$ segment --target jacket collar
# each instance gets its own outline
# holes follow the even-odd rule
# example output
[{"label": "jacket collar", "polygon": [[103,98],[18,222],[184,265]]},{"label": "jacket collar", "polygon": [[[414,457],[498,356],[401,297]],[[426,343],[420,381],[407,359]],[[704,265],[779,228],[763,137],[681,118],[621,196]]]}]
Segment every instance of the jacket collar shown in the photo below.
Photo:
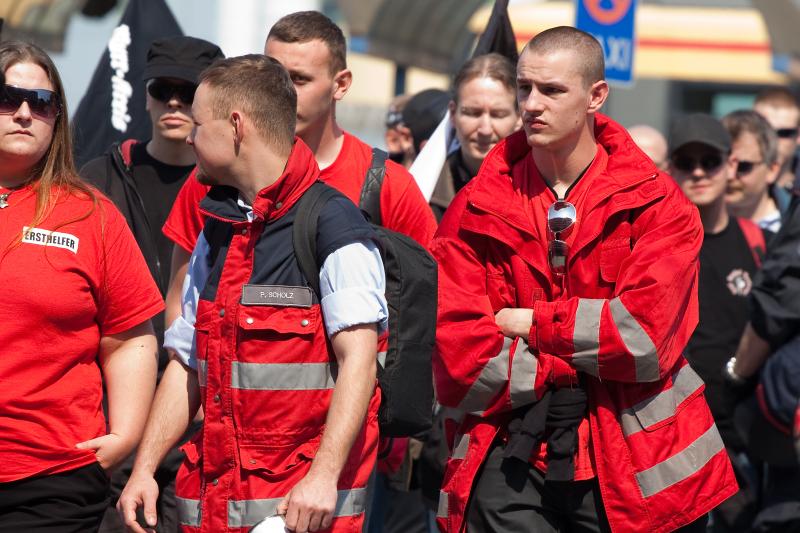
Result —
[{"label": "jacket collar", "polygon": [[[585,201],[584,213],[588,213],[599,206],[611,203],[623,208],[645,203],[657,193],[664,190],[653,181],[659,172],[650,159],[637,147],[624,128],[610,118],[598,113],[595,118],[595,137],[600,148],[606,154],[591,165],[605,163],[605,169],[590,169],[590,174],[583,178],[592,180]],[[497,144],[484,161],[469,193],[469,204],[476,209],[496,216],[526,233],[534,234],[523,208],[519,202],[498,201],[498,198],[510,198],[514,196],[511,174],[514,165],[531,153],[524,130],[520,130]],[[638,190],[637,194],[629,195],[617,194],[628,189]],[[648,182],[653,184],[642,188],[635,187]]]},{"label": "jacket collar", "polygon": [[[296,137],[293,147],[281,176],[271,185],[258,192],[253,205],[254,218],[270,222],[275,220],[287,213],[303,194],[319,177],[320,172],[313,153],[302,140]],[[246,222],[246,215],[238,204],[239,191],[231,186],[216,186],[211,188],[208,194],[200,203],[200,210],[208,216],[230,222]]]}]

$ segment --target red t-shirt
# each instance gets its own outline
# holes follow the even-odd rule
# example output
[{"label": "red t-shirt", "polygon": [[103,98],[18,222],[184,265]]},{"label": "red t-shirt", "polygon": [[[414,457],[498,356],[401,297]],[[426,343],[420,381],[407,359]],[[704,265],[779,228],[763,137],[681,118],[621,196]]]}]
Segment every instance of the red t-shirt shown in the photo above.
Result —
[{"label": "red t-shirt", "polygon": [[101,337],[123,332],[151,318],[163,309],[163,301],[125,220],[111,202],[98,194],[98,204],[90,216],[74,222],[92,208],[91,199],[54,190],[58,198],[50,215],[35,227],[28,229],[34,216],[36,197],[29,187],[10,193],[7,207],[0,210],[0,278],[3,282],[0,310],[0,424],[0,482],[9,482],[37,475],[58,473],[88,465],[96,460],[93,450],[77,450],[75,444],[106,434],[106,425],[101,406],[102,393],[101,374],[97,358]]},{"label": "red t-shirt", "polygon": [[[409,236],[427,248],[437,227],[435,218],[414,179],[405,168],[391,161],[387,161],[385,178],[381,193],[381,206],[382,226]],[[321,171],[320,179],[341,192],[357,205],[359,201],[361,189],[372,159],[372,148],[345,131],[342,149],[333,163]],[[198,205],[209,189],[197,182],[193,174],[189,176],[178,195],[163,229],[165,235],[188,252],[192,251],[205,223],[198,209]]]}]

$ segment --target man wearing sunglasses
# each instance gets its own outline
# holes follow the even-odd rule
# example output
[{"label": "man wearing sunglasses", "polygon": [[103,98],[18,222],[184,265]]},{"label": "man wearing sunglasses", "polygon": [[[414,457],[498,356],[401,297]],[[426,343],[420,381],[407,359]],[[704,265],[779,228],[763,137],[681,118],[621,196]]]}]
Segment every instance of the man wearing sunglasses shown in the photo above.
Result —
[{"label": "man wearing sunglasses", "polygon": [[[154,41],[149,49],[143,79],[147,89],[146,108],[152,123],[152,137],[148,140],[131,139],[113,145],[106,154],[87,163],[81,170],[81,175],[112,199],[125,216],[164,298],[169,280],[172,243],[160,230],[182,185],[195,167],[195,154],[185,141],[193,127],[191,107],[200,72],[224,55],[216,45],[201,39],[179,36]],[[164,531],[175,530],[177,526],[172,484],[181,460],[181,453],[175,448],[159,470],[158,478],[163,484],[159,506],[159,528]],[[115,474],[112,480],[114,494],[101,531],[123,531],[123,526],[114,508],[115,502],[130,473],[133,464],[129,459]],[[153,319],[159,347],[163,345],[164,319],[163,314]],[[159,349],[159,376],[168,362],[167,351]]]},{"label": "man wearing sunglasses", "polygon": [[[431,249],[439,264],[439,317],[434,369],[438,402],[454,411],[446,426],[452,447],[440,499],[437,524],[445,531],[601,531],[645,532],[705,531],[707,513],[737,491],[729,460],[702,393],[704,384],[681,355],[697,322],[697,257],[703,238],[698,212],[668,175],[659,171],[621,126],[598,112],[608,96],[602,47],[591,35],[567,26],[542,31],[525,46],[517,66],[517,96],[524,129],[502,140],[488,155],[476,177],[458,193],[441,222]],[[552,406],[557,392],[585,390],[586,400]],[[577,413],[577,437],[570,439]],[[550,393],[549,408],[540,407]]]},{"label": "man wearing sunglasses", "polygon": [[[729,452],[743,488],[738,496],[722,503],[714,512],[715,532],[749,530],[755,515],[754,487],[744,486],[754,472],[734,423],[734,409],[738,394],[733,394],[724,379],[725,366],[738,344],[748,319],[747,298],[753,286],[753,280],[765,250],[765,237],[761,229],[750,218],[729,216],[727,199],[743,197],[741,182],[759,177],[745,175],[744,170],[755,172],[763,169],[741,168],[746,162],[769,160],[770,155],[762,156],[754,136],[751,140],[753,145],[737,145],[739,159],[730,156],[733,144],[730,133],[721,122],[708,114],[692,114],[675,119],[670,132],[669,171],[691,202],[697,206],[703,224],[704,238],[700,254],[700,267],[698,288],[699,322],[687,346],[686,357],[706,384],[705,395],[724,442]],[[775,142],[770,126],[752,110],[726,116],[728,127],[734,130],[741,143],[744,130],[741,113],[745,113],[749,122],[753,115],[772,136],[772,157],[774,162]]]},{"label": "man wearing sunglasses", "polygon": [[737,110],[723,117],[722,122],[732,137],[733,141],[731,154],[736,166],[726,192],[726,202],[731,213],[737,216],[751,220],[774,235],[780,229],[782,215],[787,209],[791,197],[788,191],[775,183],[781,169],[778,157],[779,138],[768,122],[759,114],[752,110]]},{"label": "man wearing sunglasses", "polygon": [[763,116],[776,132],[778,139],[778,159],[781,169],[776,182],[781,187],[790,190],[794,187],[798,165],[797,151],[800,138],[800,107],[795,95],[785,87],[778,87],[766,89],[758,94],[753,105],[753,110]]}]

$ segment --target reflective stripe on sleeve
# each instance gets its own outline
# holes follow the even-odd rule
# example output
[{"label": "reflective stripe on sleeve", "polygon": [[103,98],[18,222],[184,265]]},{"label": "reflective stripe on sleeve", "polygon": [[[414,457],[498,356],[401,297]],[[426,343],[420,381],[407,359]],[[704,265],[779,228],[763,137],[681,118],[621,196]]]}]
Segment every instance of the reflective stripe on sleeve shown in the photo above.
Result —
[{"label": "reflective stripe on sleeve", "polygon": [[517,345],[512,362],[509,391],[511,404],[512,408],[514,408],[532,403],[536,400],[534,388],[538,366],[538,360],[536,356],[529,351],[529,345],[521,337]]},{"label": "reflective stripe on sleeve", "polygon": [[200,500],[188,499],[176,497],[176,506],[179,520],[179,524],[191,527],[201,527],[201,504]]},{"label": "reflective stripe on sleeve", "polygon": [[456,459],[463,460],[466,456],[468,450],[470,439],[469,434],[457,434],[455,438],[455,443],[452,455],[452,459]]},{"label": "reflective stripe on sleeve", "polygon": [[331,371],[329,363],[272,363],[268,364],[254,363],[247,363],[235,361],[232,363],[231,382],[231,387],[235,389],[252,390],[286,391],[291,390],[318,390],[333,389],[335,384]]},{"label": "reflective stripe on sleeve", "polygon": [[573,337],[574,352],[572,358],[572,363],[575,369],[599,378],[599,369],[598,358],[601,315],[606,299],[589,299],[581,298],[578,303],[575,318]]},{"label": "reflective stripe on sleeve", "polygon": [[448,493],[440,490],[438,506],[437,513],[437,518],[448,518],[448,508],[449,504],[448,499]]},{"label": "reflective stripe on sleeve", "polygon": [[673,375],[673,384],[671,388],[663,391],[629,408],[622,410],[620,420],[624,435],[629,436],[670,418],[675,415],[677,407],[700,388],[704,385],[702,380],[687,363]]},{"label": "reflective stripe on sleeve", "polygon": [[499,354],[490,359],[483,368],[480,374],[458,406],[459,410],[478,415],[482,414],[503,385],[508,381],[509,353],[514,340],[506,337]]},{"label": "reflective stripe on sleeve", "polygon": [[199,386],[204,387],[207,385],[207,361],[203,359],[197,359],[197,366],[198,378]]},{"label": "reflective stripe on sleeve", "polygon": [[635,475],[643,497],[648,498],[693,475],[705,466],[713,457],[725,448],[716,426],[713,424],[708,430],[685,449],[669,458]]},{"label": "reflective stripe on sleeve", "polygon": [[610,310],[616,327],[628,351],[633,355],[637,382],[651,382],[659,379],[658,356],[655,345],[647,333],[625,307],[619,298],[614,298],[609,303]]},{"label": "reflective stripe on sleeve", "polygon": [[[265,518],[275,515],[278,506],[284,498],[280,498],[245,500],[232,500],[228,502],[228,527],[235,528],[251,527]],[[336,506],[333,517],[357,516],[366,510],[366,502],[367,492],[366,488],[338,490]]]}]

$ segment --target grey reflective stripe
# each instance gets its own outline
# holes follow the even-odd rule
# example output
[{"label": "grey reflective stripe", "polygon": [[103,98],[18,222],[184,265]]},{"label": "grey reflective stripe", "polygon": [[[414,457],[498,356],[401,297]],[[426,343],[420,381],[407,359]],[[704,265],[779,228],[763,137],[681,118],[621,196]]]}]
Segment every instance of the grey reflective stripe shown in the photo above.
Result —
[{"label": "grey reflective stripe", "polygon": [[268,364],[254,363],[247,363],[234,361],[232,364],[231,385],[234,389],[279,391],[286,390],[317,390],[332,389],[335,384],[328,363],[272,363]]},{"label": "grey reflective stripe", "polygon": [[716,426],[712,425],[707,431],[681,452],[657,464],[646,470],[635,475],[642,494],[646,498],[652,496],[689,477],[697,472],[707,464],[713,457],[725,448]]},{"label": "grey reflective stripe", "polygon": [[455,438],[455,444],[453,450],[452,459],[465,459],[467,452],[469,446],[470,438],[468,434],[457,434]]},{"label": "grey reflective stripe", "polygon": [[200,500],[187,499],[179,497],[176,497],[176,506],[180,524],[183,525],[193,527],[201,527],[201,504]]},{"label": "grey reflective stripe", "polygon": [[[280,498],[245,500],[232,500],[228,502],[228,526],[232,528],[250,527],[267,517],[275,515],[278,506],[284,498]],[[362,487],[357,489],[343,490],[338,491],[336,507],[334,511],[334,517],[354,516],[363,513],[366,508],[367,489]]]},{"label": "grey reflective stripe", "polygon": [[533,403],[536,399],[534,391],[534,386],[538,365],[538,360],[535,355],[529,351],[529,345],[521,337],[517,345],[512,362],[509,391],[510,399],[512,408]]},{"label": "grey reflective stripe", "polygon": [[385,363],[387,352],[383,351],[379,352],[377,352],[377,360],[381,367],[385,367]]},{"label": "grey reflective stripe", "polygon": [[448,518],[448,504],[449,506],[448,497],[448,493],[440,490],[439,499],[437,513],[437,518]]},{"label": "grey reflective stripe", "polygon": [[207,361],[198,359],[197,362],[198,381],[200,386],[205,387],[207,384]]},{"label": "grey reflective stripe", "polygon": [[454,408],[441,406],[442,414],[444,419],[450,420],[457,424],[461,424],[465,416],[464,412]]},{"label": "grey reflective stripe", "polygon": [[619,298],[613,298],[609,304],[613,320],[622,339],[628,351],[633,355],[637,382],[651,382],[659,379],[658,355],[655,345],[647,333],[625,307]]},{"label": "grey reflective stripe", "polygon": [[459,405],[457,409],[467,412],[480,415],[488,406],[500,389],[508,380],[509,352],[514,339],[504,338],[503,346],[498,355],[490,359],[483,368],[480,374]]},{"label": "grey reflective stripe", "polygon": [[596,377],[599,377],[598,354],[599,348],[600,326],[602,310],[606,300],[602,299],[587,299],[583,298],[579,300],[576,312],[573,335],[573,342],[574,352],[572,358],[572,363],[575,368]]},{"label": "grey reflective stripe", "polygon": [[620,421],[625,436],[630,436],[667,419],[675,415],[677,407],[703,385],[703,381],[687,363],[673,377],[673,386],[621,412]]}]

